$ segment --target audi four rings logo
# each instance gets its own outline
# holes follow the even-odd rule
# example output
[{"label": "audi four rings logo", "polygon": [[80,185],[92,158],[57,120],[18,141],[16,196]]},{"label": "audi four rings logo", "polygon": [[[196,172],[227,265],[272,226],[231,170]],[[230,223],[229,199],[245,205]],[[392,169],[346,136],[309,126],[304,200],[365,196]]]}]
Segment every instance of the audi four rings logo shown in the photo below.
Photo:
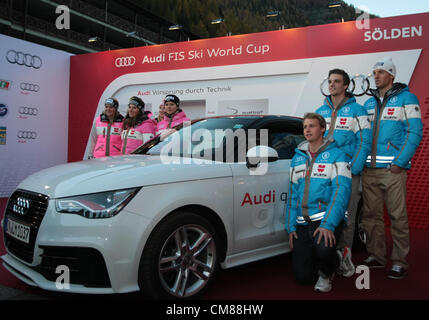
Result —
[{"label": "audi four rings logo", "polygon": [[134,56],[129,56],[131,57],[121,57],[116,59],[115,62],[115,66],[118,67],[125,67],[132,66],[135,64],[136,60]]},{"label": "audi four rings logo", "polygon": [[[350,84],[348,89],[346,90],[351,93],[352,93],[356,96],[362,96],[366,94],[367,95],[372,96],[372,94],[370,90],[371,88],[371,82],[372,74],[367,75],[363,74],[358,74],[350,78]],[[321,93],[325,96],[329,96],[329,90],[327,94],[324,89],[329,89],[329,87],[328,83],[329,79],[325,78],[321,83],[320,85],[320,89]],[[359,83],[361,92],[357,92],[356,88],[357,90]]]},{"label": "audi four rings logo", "polygon": [[37,133],[33,131],[20,131],[17,133],[17,137],[20,139],[36,139],[37,137]]},{"label": "audi four rings logo", "polygon": [[27,83],[21,83],[20,86],[21,90],[34,92],[38,92],[40,89],[39,85],[35,84]]},{"label": "audi four rings logo", "polygon": [[17,200],[16,204],[13,205],[13,211],[16,213],[23,215],[27,212],[25,211],[30,208],[30,201],[27,199],[26,199],[19,197]]},{"label": "audi four rings logo", "polygon": [[27,107],[21,106],[19,109],[19,114],[26,115],[31,115],[36,116],[38,113],[38,109],[36,108],[31,107]]},{"label": "audi four rings logo", "polygon": [[9,50],[6,55],[6,58],[9,63],[24,66],[31,67],[37,69],[39,69],[42,65],[42,60],[39,56],[35,55],[33,55],[19,51],[11,50]]}]

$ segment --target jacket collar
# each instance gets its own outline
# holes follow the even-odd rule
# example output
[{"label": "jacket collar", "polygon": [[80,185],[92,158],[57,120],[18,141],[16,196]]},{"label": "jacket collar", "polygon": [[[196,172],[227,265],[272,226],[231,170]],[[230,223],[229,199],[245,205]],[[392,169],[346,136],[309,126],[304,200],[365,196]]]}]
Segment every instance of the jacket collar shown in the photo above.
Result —
[{"label": "jacket collar", "polygon": [[[348,98],[342,105],[341,104],[339,109],[340,109],[348,104],[354,103],[356,102],[356,98],[355,97],[352,93],[348,92],[346,92],[346,98]],[[332,102],[331,95],[330,95],[325,98],[325,102],[324,103],[329,106],[333,111],[334,109],[334,107]]]},{"label": "jacket collar", "polygon": [[[322,145],[320,146],[318,152],[317,150],[317,155],[321,150],[325,151],[333,148],[337,145],[336,144],[335,140],[332,139],[328,139],[325,137],[324,136]],[[309,143],[308,141],[304,141],[300,143],[296,149],[296,152],[300,152],[299,153],[308,157],[309,151]]]},{"label": "jacket collar", "polygon": [[[403,91],[407,91],[409,90],[407,85],[402,83],[394,83],[391,89],[389,89],[386,93],[384,98],[388,98],[394,95],[396,95]],[[379,90],[377,89],[370,89],[370,93],[375,97],[379,99],[381,99]]]},{"label": "jacket collar", "polygon": [[[118,111],[116,114],[116,116],[113,122],[122,122],[124,118]],[[103,122],[109,122],[109,119],[103,112],[100,116],[100,120]]]}]

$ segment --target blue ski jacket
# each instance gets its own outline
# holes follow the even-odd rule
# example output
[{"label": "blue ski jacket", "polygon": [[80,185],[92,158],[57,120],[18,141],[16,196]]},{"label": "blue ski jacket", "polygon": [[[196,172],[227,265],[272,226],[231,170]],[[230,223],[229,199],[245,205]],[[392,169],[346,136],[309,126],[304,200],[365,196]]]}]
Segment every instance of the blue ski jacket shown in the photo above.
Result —
[{"label": "blue ski jacket", "polygon": [[349,201],[351,189],[351,170],[349,160],[346,154],[338,148],[335,141],[324,139],[324,143],[319,149],[314,158],[312,158],[308,150],[310,144],[306,141],[302,142],[296,150],[296,153],[291,162],[290,173],[289,194],[286,209],[286,231],[289,233],[296,231],[296,225],[301,224],[305,225],[313,221],[321,221],[320,227],[334,231],[337,226],[345,219],[345,214]]},{"label": "blue ski jacket", "polygon": [[409,91],[409,89],[405,84],[395,83],[391,89],[385,94],[385,98],[381,101],[378,90],[371,90],[373,97],[367,100],[364,106],[370,116],[373,133],[373,139],[371,151],[366,160],[366,166],[372,168],[387,168],[393,165],[408,169],[411,167],[411,159],[415,153],[420,143],[423,133],[423,125],[421,119],[421,111],[417,97]]},{"label": "blue ski jacket", "polygon": [[372,138],[371,124],[366,110],[360,104],[356,103],[355,97],[351,94],[347,94],[345,101],[336,108],[334,108],[330,95],[325,99],[324,104],[315,111],[324,117],[327,123],[327,129],[324,136],[329,139],[333,138],[336,142],[339,148],[348,155],[353,175],[360,175],[365,165],[367,157],[371,150]]}]

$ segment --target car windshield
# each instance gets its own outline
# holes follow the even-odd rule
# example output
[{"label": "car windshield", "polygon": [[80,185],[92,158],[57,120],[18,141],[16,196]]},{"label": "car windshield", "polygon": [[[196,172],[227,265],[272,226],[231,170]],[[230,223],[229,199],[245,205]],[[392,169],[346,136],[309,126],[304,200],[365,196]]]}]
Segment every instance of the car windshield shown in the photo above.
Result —
[{"label": "car windshield", "polygon": [[[246,131],[250,124],[260,117],[226,117],[224,118],[212,118],[200,120],[195,122],[189,126],[184,125],[163,139],[161,135],[136,150],[133,154],[141,154],[186,157],[218,160],[222,159],[225,146],[225,141],[232,136],[232,140],[241,138],[246,139]],[[220,159],[216,156],[221,153]]]}]

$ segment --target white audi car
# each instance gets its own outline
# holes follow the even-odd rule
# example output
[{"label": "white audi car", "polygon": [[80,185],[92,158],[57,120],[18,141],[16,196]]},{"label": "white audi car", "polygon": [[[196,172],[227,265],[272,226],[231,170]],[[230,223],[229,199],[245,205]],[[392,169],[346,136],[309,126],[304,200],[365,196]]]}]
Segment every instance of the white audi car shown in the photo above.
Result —
[{"label": "white audi car", "polygon": [[[133,155],[103,158],[60,165],[35,173],[24,180],[9,199],[2,223],[7,254],[2,257],[5,268],[27,284],[49,290],[99,294],[134,292],[140,290],[151,298],[194,298],[203,293],[214,278],[218,267],[228,268],[288,252],[289,248],[284,225],[288,186],[290,160],[297,145],[303,140],[301,119],[283,116],[231,116],[198,120],[163,139],[159,136],[137,149]],[[69,270],[69,278],[64,278],[59,270]],[[68,287],[64,285],[65,279],[70,282]]]}]

